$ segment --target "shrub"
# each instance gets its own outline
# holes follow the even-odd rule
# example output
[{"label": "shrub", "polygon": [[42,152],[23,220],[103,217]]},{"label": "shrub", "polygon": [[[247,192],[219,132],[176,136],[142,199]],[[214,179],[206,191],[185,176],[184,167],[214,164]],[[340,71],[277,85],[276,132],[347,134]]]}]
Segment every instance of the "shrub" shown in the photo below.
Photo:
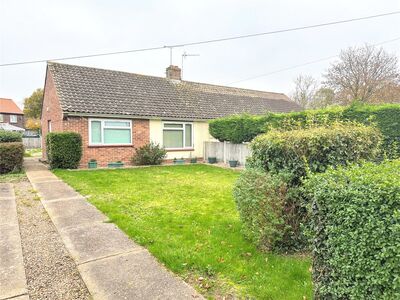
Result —
[{"label": "shrub", "polygon": [[229,141],[233,143],[237,143],[248,142],[252,140],[257,135],[265,131],[266,116],[253,116],[245,114],[243,115],[235,115],[224,118],[217,119],[210,121],[209,126],[209,130],[211,135],[215,138],[221,141]]},{"label": "shrub", "polygon": [[[316,127],[308,129],[301,129],[284,132],[273,130],[266,134],[258,136],[251,144],[252,154],[248,161],[247,167],[264,171],[270,179],[269,185],[261,187],[264,197],[270,197],[278,190],[280,191],[279,198],[282,203],[282,210],[281,215],[286,226],[273,227],[282,230],[278,238],[274,239],[275,244],[271,246],[269,240],[260,236],[257,240],[253,239],[261,249],[271,249],[288,252],[298,251],[307,248],[309,243],[304,233],[308,222],[307,206],[309,202],[302,189],[302,181],[310,172],[323,172],[330,166],[338,166],[353,162],[375,159],[380,150],[381,136],[379,130],[367,126],[335,123],[328,127]],[[252,219],[263,214],[267,204],[272,203],[265,200],[264,206],[251,205],[244,211],[243,206],[238,205],[240,215],[253,215],[247,218],[251,221],[243,220],[244,232],[257,232],[261,236],[270,227],[275,226],[273,218],[268,224],[268,219],[264,219],[264,222],[252,223]],[[246,172],[241,175],[236,187],[240,188],[243,182],[254,180]],[[258,201],[258,191],[254,189],[247,196],[254,201]],[[240,194],[234,193],[236,203],[243,202]],[[264,241],[268,241],[266,245],[261,245]],[[266,191],[267,186],[271,190],[267,193]]]},{"label": "shrub", "polygon": [[2,130],[0,130],[0,143],[13,142],[22,142],[22,134],[17,132],[8,131]]},{"label": "shrub", "polygon": [[22,142],[10,142],[6,143],[0,143],[0,174],[3,174],[11,172],[16,172],[22,170],[24,152],[24,148]]},{"label": "shrub", "polygon": [[339,106],[316,110],[308,110],[284,114],[280,113],[270,113],[264,116],[255,117],[250,115],[234,116],[217,119],[210,122],[209,127],[210,134],[215,138],[221,141],[230,141],[234,143],[248,142],[261,133],[265,133],[273,129],[284,130],[288,130],[313,127],[320,125],[325,125],[340,121],[348,121],[361,123],[365,125],[374,125],[380,130],[384,138],[383,148],[391,158],[400,157],[400,104],[369,105],[355,104],[350,106],[344,107]]},{"label": "shrub", "polygon": [[400,157],[400,104],[385,104],[383,105],[353,105],[346,108],[343,112],[343,119],[356,121],[368,125],[374,125],[382,132],[384,139],[383,149],[384,149],[389,157],[394,158]]},{"label": "shrub", "polygon": [[283,199],[286,188],[285,184],[277,178],[260,170],[253,169],[249,169],[242,172],[234,188],[233,192],[243,226],[243,232],[245,236],[256,244],[260,248],[264,250],[269,250],[274,249],[276,245],[282,238],[284,230],[283,207]]},{"label": "shrub", "polygon": [[161,164],[167,153],[164,148],[160,147],[160,145],[152,142],[150,143],[145,145],[139,148],[135,149],[136,150],[135,154],[132,159],[132,163],[136,165],[157,165]]},{"label": "shrub", "polygon": [[250,165],[255,164],[274,174],[280,173],[283,171],[291,174],[291,185],[299,184],[302,177],[306,176],[307,171],[316,172],[324,172],[328,166],[346,165],[349,162],[355,162],[361,160],[373,160],[379,155],[382,138],[380,132],[374,128],[362,125],[334,123],[330,126],[324,127],[316,127],[308,129],[301,129],[289,131],[279,131],[273,130],[254,139],[251,144],[252,154],[249,160]]},{"label": "shrub", "polygon": [[53,132],[47,134],[46,139],[47,156],[51,168],[53,169],[57,168],[66,169],[76,169],[79,165],[81,159],[82,153],[82,139],[80,134],[73,132]]},{"label": "shrub", "polygon": [[313,242],[313,271],[314,291],[316,299],[400,299],[400,254],[400,160],[395,161],[387,161],[379,165],[368,163],[362,166],[353,166],[347,169],[341,168],[336,170],[332,169],[323,174],[315,174],[308,179],[305,186],[313,201],[312,210],[312,228],[315,235]]}]

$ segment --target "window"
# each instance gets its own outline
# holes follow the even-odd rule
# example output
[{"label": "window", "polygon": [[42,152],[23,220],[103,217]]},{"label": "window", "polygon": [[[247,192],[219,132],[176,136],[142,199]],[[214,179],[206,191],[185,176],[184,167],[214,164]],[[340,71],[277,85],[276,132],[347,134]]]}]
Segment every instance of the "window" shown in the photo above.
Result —
[{"label": "window", "polygon": [[48,126],[48,132],[52,132],[51,121],[52,120],[48,120],[47,124]]},{"label": "window", "polygon": [[2,114],[0,114],[0,122],[4,122],[4,115]]},{"label": "window", "polygon": [[96,119],[89,119],[89,145],[132,145],[131,136],[132,124],[130,120],[118,120]]},{"label": "window", "polygon": [[163,146],[167,149],[178,149],[193,148],[193,128],[192,123],[168,122],[163,122]]},{"label": "window", "polygon": [[10,123],[17,123],[18,122],[17,117],[17,115],[10,115]]}]

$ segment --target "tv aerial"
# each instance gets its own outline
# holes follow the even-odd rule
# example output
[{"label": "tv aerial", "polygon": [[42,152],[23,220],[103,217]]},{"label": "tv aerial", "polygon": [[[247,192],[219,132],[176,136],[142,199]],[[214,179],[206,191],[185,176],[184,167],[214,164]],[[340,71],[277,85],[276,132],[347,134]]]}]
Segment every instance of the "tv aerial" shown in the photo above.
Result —
[{"label": "tv aerial", "polygon": [[181,78],[183,78],[184,62],[184,61],[187,57],[191,57],[200,56],[200,54],[190,54],[185,51],[184,51],[182,55],[181,68]]}]

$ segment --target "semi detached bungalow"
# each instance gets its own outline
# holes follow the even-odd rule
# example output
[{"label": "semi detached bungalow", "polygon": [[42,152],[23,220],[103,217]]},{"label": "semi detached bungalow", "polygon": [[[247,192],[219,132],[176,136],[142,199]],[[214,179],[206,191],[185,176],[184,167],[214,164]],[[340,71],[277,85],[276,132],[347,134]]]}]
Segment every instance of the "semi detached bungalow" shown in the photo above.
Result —
[{"label": "semi detached bungalow", "polygon": [[181,80],[181,70],[175,66],[169,66],[166,71],[166,78],[123,72],[49,62],[47,66],[41,120],[43,139],[43,154],[46,159],[45,140],[47,132],[73,131],[81,134],[83,141],[83,154],[80,167],[85,167],[90,159],[96,159],[99,166],[106,166],[108,162],[121,161],[128,165],[136,149],[152,141],[161,145],[167,150],[167,159],[197,157],[203,157],[204,142],[213,140],[208,131],[208,120],[235,114],[247,113],[260,115],[269,112],[287,112],[301,109],[284,94],[212,85]]}]

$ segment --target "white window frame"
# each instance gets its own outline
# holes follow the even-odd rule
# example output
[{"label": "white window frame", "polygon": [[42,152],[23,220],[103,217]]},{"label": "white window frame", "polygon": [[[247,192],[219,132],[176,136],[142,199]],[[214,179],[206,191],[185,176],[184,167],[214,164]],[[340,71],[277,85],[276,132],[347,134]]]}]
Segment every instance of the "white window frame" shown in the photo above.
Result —
[{"label": "white window frame", "polygon": [[[89,146],[122,146],[131,145],[133,144],[132,133],[132,120],[126,119],[103,119],[91,118],[87,121],[89,122],[88,126],[89,130]],[[121,129],[130,130],[130,142],[128,143],[115,143],[117,144],[104,143],[104,129]],[[101,143],[92,143],[92,131],[91,129],[92,125],[92,121],[97,121],[101,122]],[[129,124],[129,128],[127,127],[111,126],[105,126],[105,122],[108,122],[106,121],[115,122],[122,122],[126,123],[127,121]]]},{"label": "white window frame", "polygon": [[18,116],[16,115],[10,115],[10,123],[15,123],[13,124],[18,123]]},{"label": "white window frame", "polygon": [[[193,122],[187,122],[175,121],[177,122],[171,121],[166,121],[162,122],[162,141],[164,146],[164,130],[168,130],[172,131],[181,130],[183,131],[183,147],[179,147],[169,148],[163,147],[167,150],[185,150],[185,149],[189,150],[193,150],[194,148],[194,126]],[[191,145],[189,146],[185,146],[186,126],[184,125],[191,125],[191,132],[192,130],[191,139]],[[165,124],[182,124],[182,128],[165,128]]]},{"label": "white window frame", "polygon": [[4,122],[4,115],[2,114],[0,114],[0,122]]}]

